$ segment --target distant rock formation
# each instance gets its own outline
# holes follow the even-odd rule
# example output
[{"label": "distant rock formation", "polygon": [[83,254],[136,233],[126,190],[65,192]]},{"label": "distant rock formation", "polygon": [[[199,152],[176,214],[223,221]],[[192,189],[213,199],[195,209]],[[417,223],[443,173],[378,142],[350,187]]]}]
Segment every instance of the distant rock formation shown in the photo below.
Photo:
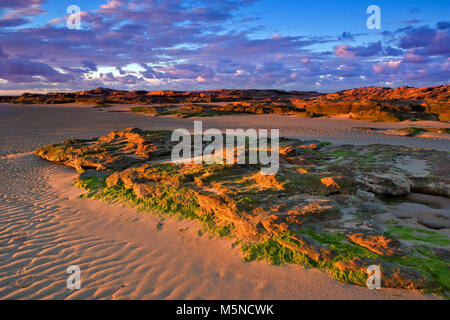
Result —
[{"label": "distant rock formation", "polygon": [[[313,91],[253,90],[233,90],[229,89],[200,91],[136,91],[114,90],[100,87],[93,90],[69,93],[59,93],[37,94],[25,93],[17,97],[0,97],[0,102],[32,104],[78,103],[100,105],[119,103],[144,105],[169,104],[211,104],[210,108],[206,107],[204,111],[211,114],[218,115],[225,113],[243,113],[266,114],[270,113],[285,114],[294,114],[306,117],[315,117],[348,114],[355,119],[374,121],[429,120],[450,121],[450,84],[432,87],[422,88],[402,87],[398,88],[378,87],[369,87],[346,90],[328,94],[323,94]],[[216,105],[224,102],[230,103],[225,105]],[[180,112],[181,116],[185,116],[185,112]]]}]

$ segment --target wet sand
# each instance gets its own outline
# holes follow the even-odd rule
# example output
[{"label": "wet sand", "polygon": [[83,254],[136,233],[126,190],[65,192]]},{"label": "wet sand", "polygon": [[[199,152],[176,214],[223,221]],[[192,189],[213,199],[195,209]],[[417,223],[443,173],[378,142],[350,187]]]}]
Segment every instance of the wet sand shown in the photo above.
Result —
[{"label": "wet sand", "polygon": [[[196,234],[201,227],[198,222],[159,217],[99,201],[77,198],[83,192],[72,185],[76,173],[73,169],[47,162],[32,155],[32,151],[38,147],[71,138],[89,138],[132,126],[148,129],[160,129],[191,128],[194,119],[181,119],[170,117],[154,117],[122,112],[109,112],[117,108],[100,110],[84,106],[13,106],[0,104],[0,243],[0,298],[65,299],[431,299],[436,298],[413,291],[387,289],[375,290],[338,283],[323,271],[293,265],[272,266],[264,262],[243,263],[238,248],[232,246],[233,240]],[[280,128],[281,135],[311,138],[338,143],[388,143],[450,151],[448,138],[425,139],[382,135],[352,128],[366,126],[398,126],[403,124],[370,123],[340,119],[307,119],[285,116],[235,115],[209,118],[196,118],[204,121],[204,128]],[[66,288],[67,266],[76,264],[81,268],[81,289],[73,291]],[[427,123],[426,126],[450,127],[441,123]],[[161,223],[162,229],[155,228]]]}]

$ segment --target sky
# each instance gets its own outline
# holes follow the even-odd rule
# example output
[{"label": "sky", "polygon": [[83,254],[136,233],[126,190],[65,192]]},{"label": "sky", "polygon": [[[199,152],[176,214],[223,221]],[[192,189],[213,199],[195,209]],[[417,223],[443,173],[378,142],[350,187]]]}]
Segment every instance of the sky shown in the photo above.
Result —
[{"label": "sky", "polygon": [[[27,92],[76,91],[102,87],[129,90],[198,90],[232,88],[237,89],[274,89],[329,92],[358,87],[375,86],[399,87],[404,86],[418,87],[448,84],[450,77],[450,1],[346,0],[129,0],[0,0],[0,94],[6,95]],[[374,12],[366,12],[371,4],[380,8],[380,28],[369,28],[367,24]],[[67,9],[71,4],[79,7],[79,28],[74,28],[77,21]]]}]

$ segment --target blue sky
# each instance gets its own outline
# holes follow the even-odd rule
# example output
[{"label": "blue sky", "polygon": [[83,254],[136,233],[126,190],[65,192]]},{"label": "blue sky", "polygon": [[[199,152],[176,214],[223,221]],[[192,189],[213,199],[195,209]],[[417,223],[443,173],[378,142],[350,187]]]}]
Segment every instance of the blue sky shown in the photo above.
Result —
[{"label": "blue sky", "polygon": [[[229,88],[278,88],[288,90],[315,90],[325,92],[363,86],[428,86],[448,83],[450,71],[450,1],[386,1],[238,0],[150,0],[146,1],[138,0],[76,0],[0,0],[0,94],[12,94],[25,91],[39,92],[83,90],[98,86],[133,90],[140,89],[151,90],[168,89],[187,90]],[[369,30],[366,25],[368,5],[378,5],[381,10],[381,30]],[[81,30],[71,30],[66,27],[68,5],[78,5],[81,10]]]}]

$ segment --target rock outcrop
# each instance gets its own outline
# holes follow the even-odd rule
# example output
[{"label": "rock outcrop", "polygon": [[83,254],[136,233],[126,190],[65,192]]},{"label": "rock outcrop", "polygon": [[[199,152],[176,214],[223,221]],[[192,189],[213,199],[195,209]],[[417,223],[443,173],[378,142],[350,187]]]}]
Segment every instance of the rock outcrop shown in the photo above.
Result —
[{"label": "rock outcrop", "polygon": [[[260,256],[276,261],[300,263],[329,270],[337,279],[362,284],[368,265],[382,265],[384,286],[391,287],[449,290],[445,285],[448,280],[448,259],[434,254],[450,245],[450,239],[440,234],[434,235],[430,229],[448,228],[445,218],[419,219],[418,223],[425,228],[423,242],[409,241],[417,238],[416,233],[402,239],[409,232],[417,232],[402,225],[403,220],[399,218],[396,225],[388,227],[376,219],[377,214],[387,211],[381,200],[385,197],[401,197],[413,191],[449,197],[449,153],[434,150],[382,145],[355,146],[345,145],[337,146],[310,141],[280,138],[279,173],[264,176],[260,172],[261,165],[190,164],[172,163],[168,157],[173,147],[169,131],[146,131],[135,128],[128,128],[99,138],[86,140],[74,139],[37,149],[35,154],[45,159],[74,167],[81,173],[77,183],[81,187],[89,190],[88,196],[132,204],[142,210],[172,213],[202,221],[209,229],[222,235],[231,234],[243,243],[243,251],[253,259]],[[422,162],[426,168],[419,173],[414,166],[407,166],[412,160]]]},{"label": "rock outcrop", "polygon": [[106,107],[110,104],[122,103],[139,105],[131,109],[134,112],[156,115],[173,115],[181,117],[186,117],[202,115],[219,115],[233,113],[272,114],[289,114],[305,117],[314,117],[347,114],[356,119],[372,121],[387,121],[416,120],[420,119],[442,121],[449,122],[450,108],[450,84],[432,87],[422,88],[403,87],[399,88],[375,87],[359,88],[327,94],[321,94],[317,92],[309,92],[274,90],[220,90],[198,91],[129,91],[100,88],[82,92],[37,94],[25,93],[17,97],[0,97],[0,102],[31,104],[77,103],[88,104],[98,107]]}]

